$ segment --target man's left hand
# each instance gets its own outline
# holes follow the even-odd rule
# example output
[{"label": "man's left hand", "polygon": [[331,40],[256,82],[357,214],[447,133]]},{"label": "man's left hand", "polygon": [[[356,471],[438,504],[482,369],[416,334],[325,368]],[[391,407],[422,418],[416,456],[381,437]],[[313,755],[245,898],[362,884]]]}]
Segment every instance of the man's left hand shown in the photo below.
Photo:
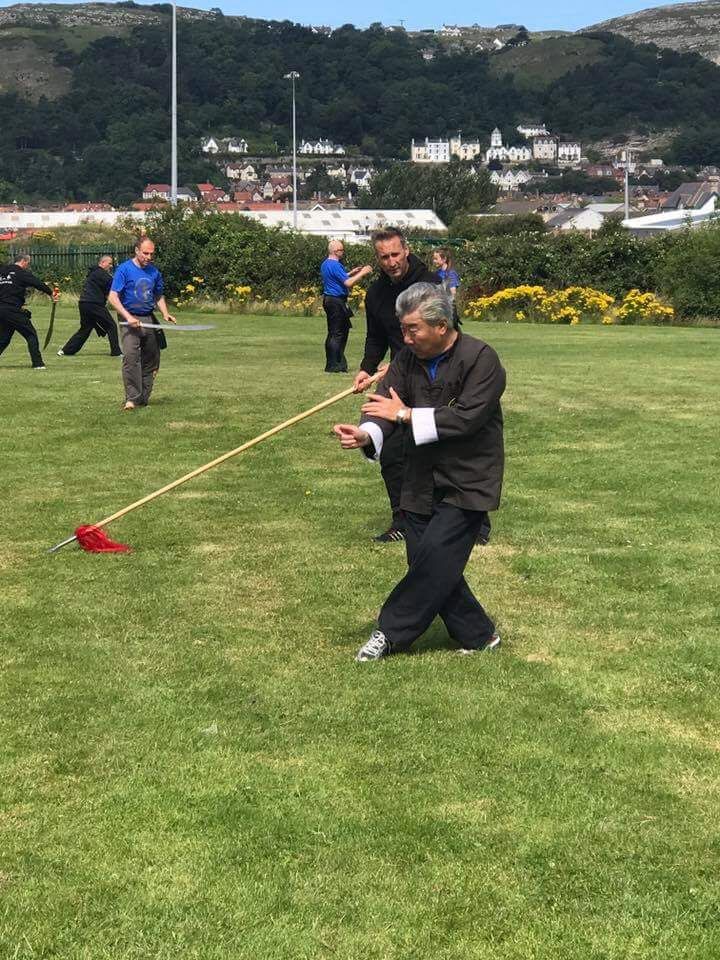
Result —
[{"label": "man's left hand", "polygon": [[174,324],[178,323],[176,319],[173,315],[167,314],[164,318],[165,321]]},{"label": "man's left hand", "polygon": [[376,394],[370,394],[361,408],[362,412],[376,418],[384,419],[394,423],[396,419],[397,412],[406,406],[395,391],[391,386],[389,397]]}]

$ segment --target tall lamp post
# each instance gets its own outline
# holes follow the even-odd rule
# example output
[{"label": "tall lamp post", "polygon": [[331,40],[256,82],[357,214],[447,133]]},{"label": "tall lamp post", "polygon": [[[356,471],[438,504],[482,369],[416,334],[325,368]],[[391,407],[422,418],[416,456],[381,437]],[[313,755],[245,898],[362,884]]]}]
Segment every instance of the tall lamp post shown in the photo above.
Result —
[{"label": "tall lamp post", "polygon": [[284,76],[285,79],[290,79],[292,83],[292,121],[293,143],[293,228],[297,230],[297,165],[296,142],[296,108],[295,81],[300,78],[300,74],[296,71],[292,71]]},{"label": "tall lamp post", "polygon": [[171,65],[171,204],[176,206],[177,202],[178,179],[177,160],[177,6],[173,1],[172,8],[172,18]]}]

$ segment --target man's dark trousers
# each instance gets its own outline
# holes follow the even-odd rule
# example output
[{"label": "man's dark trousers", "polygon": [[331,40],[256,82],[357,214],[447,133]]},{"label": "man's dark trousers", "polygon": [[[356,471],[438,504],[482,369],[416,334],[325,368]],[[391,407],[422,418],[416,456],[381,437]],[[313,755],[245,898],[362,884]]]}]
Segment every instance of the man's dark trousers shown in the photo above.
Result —
[{"label": "man's dark trousers", "polygon": [[65,355],[72,356],[79,352],[92,332],[98,327],[105,331],[108,337],[111,355],[117,356],[121,353],[116,325],[107,308],[99,304],[79,302],[79,308],[81,325],[79,330],[72,335],[62,349]]},{"label": "man's dark trousers", "polygon": [[326,363],[325,372],[348,372],[348,366],[344,351],[347,343],[351,327],[350,318],[351,314],[344,298],[324,295],[323,300],[323,307],[326,314],[328,331],[325,343]]},{"label": "man's dark trousers", "polygon": [[464,579],[463,573],[483,522],[488,518],[486,512],[465,510],[442,501],[434,505],[431,517],[405,511],[405,529],[408,566],[408,573],[395,587],[383,605],[378,622],[393,652],[404,651],[427,630],[437,615],[442,618],[451,637],[464,648],[476,648],[484,646],[494,633],[494,625]]},{"label": "man's dark trousers", "polygon": [[0,311],[0,355],[9,344],[15,332],[19,333],[26,340],[33,367],[44,367],[43,359],[41,354],[37,331],[31,321],[31,313],[23,308],[3,307]]}]

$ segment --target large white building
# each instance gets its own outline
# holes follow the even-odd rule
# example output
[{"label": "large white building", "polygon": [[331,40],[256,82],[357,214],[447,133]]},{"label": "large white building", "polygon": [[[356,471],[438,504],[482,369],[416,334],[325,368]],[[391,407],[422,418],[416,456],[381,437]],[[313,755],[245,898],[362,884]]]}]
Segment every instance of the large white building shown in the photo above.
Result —
[{"label": "large white building", "polygon": [[549,135],[545,124],[521,124],[516,127],[516,130],[527,139],[532,139],[536,137],[545,136]]},{"label": "large white building", "polygon": [[411,158],[412,162],[421,163],[445,163],[450,161],[450,145],[448,140],[431,140],[426,137],[424,141],[411,140]]},{"label": "large white building", "polygon": [[543,161],[548,161],[554,163],[557,161],[557,153],[558,143],[557,138],[549,135],[541,135],[533,138],[532,145],[533,159]]},{"label": "large white building", "polygon": [[582,152],[581,143],[574,141],[562,142],[558,143],[557,154],[558,165],[572,165],[579,164],[582,157]]},{"label": "large white building", "polygon": [[322,155],[326,156],[333,155],[344,155],[346,151],[342,145],[332,143],[329,139],[318,139],[320,140],[307,141],[303,139],[297,153],[308,155]]},{"label": "large white building", "polygon": [[485,155],[485,162],[488,163],[492,160],[507,163],[516,163],[529,162],[532,158],[532,150],[526,146],[511,146],[507,147],[503,145],[501,131],[496,127],[491,134],[490,146]]}]

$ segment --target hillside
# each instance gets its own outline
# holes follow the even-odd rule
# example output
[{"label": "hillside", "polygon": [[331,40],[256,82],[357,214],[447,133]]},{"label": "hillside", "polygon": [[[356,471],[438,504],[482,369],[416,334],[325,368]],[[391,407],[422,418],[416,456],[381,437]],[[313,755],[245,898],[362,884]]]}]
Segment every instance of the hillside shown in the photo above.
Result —
[{"label": "hillside", "polygon": [[[720,131],[707,132],[720,98],[720,69],[702,56],[635,44],[614,33],[521,38],[514,25],[506,28],[518,42],[495,51],[457,44],[458,38],[412,34],[375,25],[363,31],[347,25],[331,32],[295,24],[223,16],[220,11],[179,10],[179,151],[181,183],[193,184],[218,174],[198,149],[203,135],[244,136],[253,154],[286,155],[290,145],[290,88],[284,74],[297,69],[298,136],[302,138],[327,137],[346,146],[349,156],[407,158],[411,139],[461,129],[464,135],[485,141],[496,124],[510,140],[519,122],[538,118],[558,134],[593,141],[678,131],[694,162],[716,162],[714,144]],[[0,202],[46,199],[110,199],[122,204],[136,198],[145,182],[168,180],[169,4],[142,7],[126,2],[118,4],[14,6],[0,11]]]},{"label": "hillside", "polygon": [[587,27],[584,31],[605,30],[622,35],[636,43],[649,43],[683,52],[693,52],[703,55],[715,63],[720,63],[720,3],[709,0],[700,2],[654,7]]}]

